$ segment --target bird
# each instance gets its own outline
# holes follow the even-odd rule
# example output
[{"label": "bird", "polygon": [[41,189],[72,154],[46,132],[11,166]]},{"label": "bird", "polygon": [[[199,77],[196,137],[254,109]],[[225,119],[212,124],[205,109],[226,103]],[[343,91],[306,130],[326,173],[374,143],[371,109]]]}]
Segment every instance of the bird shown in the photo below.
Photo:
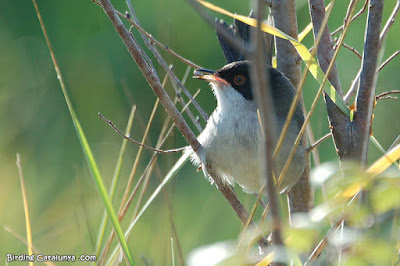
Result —
[{"label": "bird", "polygon": [[[209,82],[217,101],[217,106],[208,120],[205,128],[198,137],[201,147],[196,153],[191,152],[190,158],[193,164],[202,169],[206,177],[212,182],[207,171],[207,167],[211,168],[213,173],[225,183],[230,185],[239,184],[246,193],[258,194],[267,180],[263,176],[259,157],[263,138],[258,115],[255,96],[252,90],[251,69],[252,62],[245,59],[241,52],[229,45],[217,32],[218,38],[228,63],[218,70],[198,69],[194,70],[194,78]],[[275,122],[272,126],[272,132],[278,137],[286,120],[295,93],[295,89],[290,81],[284,74],[267,63],[266,69],[269,73],[269,79],[273,106],[272,110]],[[273,161],[276,178],[280,174],[288,158],[298,134],[304,122],[304,115],[301,107],[298,103],[281,148]],[[289,191],[297,182],[303,173],[306,163],[304,146],[299,145],[284,178],[277,189],[280,193]],[[239,35],[246,43],[249,39],[250,29],[248,25],[235,21],[235,26],[230,28],[232,34]],[[220,21],[221,25],[227,26],[224,22]]]}]

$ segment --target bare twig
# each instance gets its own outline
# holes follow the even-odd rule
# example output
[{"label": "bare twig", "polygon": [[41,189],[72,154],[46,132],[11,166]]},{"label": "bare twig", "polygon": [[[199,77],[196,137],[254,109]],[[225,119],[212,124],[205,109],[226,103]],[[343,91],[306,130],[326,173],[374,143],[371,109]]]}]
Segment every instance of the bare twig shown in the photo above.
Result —
[{"label": "bare twig", "polygon": [[381,32],[380,36],[379,51],[381,47],[386,38],[387,34],[388,34],[389,30],[393,24],[398,13],[400,9],[400,1],[397,1],[396,5],[395,6],[392,11],[392,12],[387,21]]},{"label": "bare twig", "polygon": [[368,156],[368,149],[372,111],[375,98],[375,87],[377,75],[376,71],[377,67],[378,54],[380,41],[380,32],[382,20],[383,8],[383,0],[371,0],[370,2],[364,49],[362,67],[360,78],[360,84],[358,90],[356,101],[356,111],[354,115],[353,127],[357,130],[353,136],[353,148],[357,147],[357,152],[354,154],[355,158],[359,159],[362,165],[366,165]]},{"label": "bare twig", "polygon": [[[153,35],[144,30],[139,24],[140,23],[136,23],[131,19],[130,15],[128,16],[118,11],[116,11],[118,15],[124,18],[134,27],[142,34],[148,39],[152,43],[157,45],[165,51],[169,53],[175,57],[179,60],[190,66],[194,68],[200,68],[202,67],[189,60],[181,56],[169,47],[169,46],[162,43],[153,37]],[[127,5],[130,6],[130,4]]]},{"label": "bare twig", "polygon": [[127,136],[117,128],[111,120],[109,120],[106,118],[100,113],[98,113],[99,117],[105,121],[108,124],[120,135],[125,139],[138,145],[150,151],[156,152],[159,153],[169,153],[180,152],[184,150],[185,148],[185,147],[174,149],[166,150],[162,150],[151,147],[138,141],[134,140]]},{"label": "bare twig", "polygon": [[[307,144],[310,143],[315,143],[315,137],[310,124],[308,124],[306,130],[307,137],[308,141]],[[314,149],[311,151],[313,157],[315,167],[320,165],[320,158],[318,149]],[[305,114],[309,113],[308,112],[304,104],[303,105],[303,113]],[[306,147],[305,144],[304,146]],[[309,156],[308,158],[310,158]],[[311,162],[311,159],[310,160]]]},{"label": "bare twig", "polygon": [[392,97],[388,95],[395,94],[400,94],[400,91],[398,90],[392,90],[394,91],[390,91],[382,93],[376,96],[375,97],[376,101],[384,99],[396,99],[397,101],[397,97]]},{"label": "bare twig", "polygon": [[[129,190],[125,190],[124,197],[128,200],[122,200],[119,211],[118,218],[121,222],[124,217],[140,186],[143,182],[146,177],[147,173],[151,172],[151,170],[156,160],[159,153],[154,152],[142,174],[138,179],[136,183],[134,188],[128,198],[128,194]],[[106,245],[103,249],[102,254],[99,261],[103,261],[105,258],[105,256],[108,252],[112,242],[114,236],[114,232],[111,232]],[[164,138],[155,146],[158,148],[162,146],[166,142],[167,138],[171,133],[174,127],[173,123],[166,132]],[[131,172],[127,187],[130,186],[131,181],[136,171],[137,159],[135,159],[135,162]],[[170,117],[168,115],[164,122],[164,124],[160,134],[164,132],[164,128],[167,127],[170,121]],[[181,115],[183,113],[185,108],[184,107],[181,111]],[[173,103],[176,104],[176,98]],[[195,97],[198,95],[196,94],[193,96]]]},{"label": "bare twig", "polygon": [[383,100],[387,99],[398,100],[398,97],[390,96],[383,96],[375,99],[377,100],[375,101]]},{"label": "bare twig", "polygon": [[354,53],[355,55],[361,59],[362,59],[362,57],[360,53],[353,47],[350,46],[345,43],[342,43],[342,46]]},{"label": "bare twig", "polygon": [[400,133],[388,149],[389,150],[390,150],[396,145],[398,145],[396,144],[400,142]]},{"label": "bare twig", "polygon": [[[159,153],[154,153],[144,171],[142,175],[139,179],[133,191],[129,197],[129,199],[125,205],[122,209],[122,210],[119,214],[119,219],[122,219],[124,216],[137,191],[139,186],[142,182],[145,175],[149,170],[150,169],[153,162],[156,158],[158,154]],[[156,145],[156,147],[160,147],[164,144],[168,137],[171,133],[174,127],[173,123],[166,131],[164,138]],[[189,101],[186,106],[181,110],[182,114],[190,103]],[[165,126],[169,123],[169,117],[168,117],[165,122]],[[199,89],[196,94],[192,97],[196,97],[198,95]],[[164,131],[164,130],[165,129],[161,130]]]},{"label": "bare twig", "polygon": [[[266,184],[264,184],[259,191],[258,195],[257,193],[256,201],[253,205],[252,209],[251,209],[248,221],[244,225],[243,230],[242,228],[241,236],[238,242],[237,249],[238,251],[241,246],[246,235],[248,229],[250,225],[251,221],[254,217],[257,208],[260,203],[265,210],[266,206],[261,199],[265,192],[265,188]],[[254,231],[257,233],[259,232],[260,224],[264,221],[260,221],[257,226],[257,230]],[[249,245],[248,249],[250,247]]]},{"label": "bare twig", "polygon": [[284,246],[281,234],[282,226],[279,210],[278,202],[273,174],[273,148],[275,141],[275,136],[271,125],[275,124],[274,118],[272,115],[272,108],[273,104],[271,95],[271,89],[268,80],[270,78],[265,68],[264,39],[264,34],[261,30],[261,26],[264,16],[265,5],[264,0],[258,0],[257,11],[256,9],[257,27],[255,38],[255,44],[256,50],[254,56],[254,62],[255,62],[252,73],[252,77],[255,81],[253,89],[256,95],[257,105],[260,111],[262,129],[264,133],[263,158],[261,165],[262,172],[266,179],[266,191],[268,196],[272,219],[272,241],[274,245]]},{"label": "bare twig", "polygon": [[[185,112],[186,112],[190,119],[191,120],[198,131],[199,133],[203,130],[201,125],[200,125],[199,121],[190,110],[189,106],[186,102],[182,97],[180,92],[178,91],[176,94],[177,99],[180,104],[184,107],[187,106],[187,108],[184,108]],[[195,99],[194,95],[193,94],[193,99]],[[190,100],[189,98],[189,102],[191,102]]]},{"label": "bare twig", "polygon": [[[120,205],[118,213],[118,218],[121,223],[121,211],[127,200],[137,170],[142,153],[144,147],[140,146],[138,150],[132,167],[130,172],[128,181],[126,185]],[[143,134],[142,141],[143,144],[146,140],[153,120],[159,104],[159,99],[157,98],[156,102],[155,102],[147,124]],[[112,231],[110,236],[105,247],[104,247],[99,261],[102,263],[109,249],[112,240],[114,236],[114,231]],[[167,80],[168,73],[164,78],[162,86],[164,87]],[[137,185],[134,190],[136,194]],[[130,139],[124,138],[128,141]],[[104,120],[107,122],[109,120]]]},{"label": "bare twig", "polygon": [[[400,8],[400,1],[397,1],[397,3],[392,12],[381,32],[379,44],[379,49],[380,49],[385,40],[386,37],[388,32],[391,27]],[[352,83],[350,88],[346,94],[344,98],[345,103],[349,103],[350,100],[355,93],[356,89],[359,85],[359,81],[361,72],[361,69],[360,69]]]},{"label": "bare twig", "polygon": [[[179,88],[175,82],[171,79],[171,82],[174,87],[176,94],[176,100],[184,107],[187,105],[187,107],[183,109],[189,117],[189,118],[192,122],[198,131],[198,132],[202,132],[202,127],[198,118],[197,120],[194,115],[188,107],[190,107],[186,103],[181,94],[182,89]],[[189,72],[191,68],[192,67],[188,66],[181,83],[183,86],[186,82],[186,80]],[[189,99],[188,103],[192,103],[192,102],[191,98],[195,100],[195,96],[194,95],[189,98]],[[203,119],[208,118],[203,116]],[[171,66],[170,69],[172,70]],[[161,60],[163,60],[162,57]]]},{"label": "bare twig", "polygon": [[119,34],[122,40],[128,49],[130,54],[135,61],[142,72],[147,81],[159,99],[170,116],[173,118],[174,122],[180,130],[182,134],[191,146],[196,153],[201,146],[196,137],[190,129],[180,113],[175,107],[167,94],[161,84],[158,78],[153,71],[146,62],[142,55],[140,54],[137,46],[133,40],[133,37],[124,26],[122,22],[118,16],[116,11],[113,7],[109,0],[100,0],[101,5],[112,23]]},{"label": "bare twig", "polygon": [[331,132],[322,137],[313,144],[307,149],[307,152],[311,152],[313,150],[320,144],[327,139],[332,136],[332,133]]},{"label": "bare twig", "polygon": [[333,225],[327,233],[316,246],[310,255],[308,259],[305,263],[304,265],[307,265],[311,262],[318,258],[325,246],[328,241],[328,238],[338,230],[344,219],[342,218],[341,218]]},{"label": "bare twig", "polygon": [[[115,167],[111,184],[109,190],[109,195],[111,202],[114,198],[114,196],[119,179],[123,159],[123,155],[125,152],[128,141],[124,139],[122,142],[117,162]],[[96,245],[95,255],[99,258],[100,253],[102,244],[103,244],[104,236],[106,229],[108,221],[108,216],[106,210],[104,210],[97,238]],[[132,105],[131,112],[127,124],[125,132],[125,135],[129,135],[131,131],[132,126],[134,117],[136,112],[136,105]]]},{"label": "bare twig", "polygon": [[400,54],[400,50],[398,50],[390,56],[380,65],[377,71],[381,71],[386,65],[398,55]]},{"label": "bare twig", "polygon": [[[182,89],[186,96],[191,100],[193,104],[199,112],[202,117],[206,122],[208,118],[208,116],[197,102],[192,96],[188,90],[186,89],[182,83],[176,76],[170,68],[156,48],[150,43],[145,41],[145,43],[150,50],[156,58],[159,63],[169,75],[171,79],[174,88],[176,92],[178,91],[178,87]],[[140,23],[130,3],[130,0],[127,0],[128,4],[128,6],[130,9],[131,14],[136,24],[140,26]]]},{"label": "bare twig", "polygon": [[[357,14],[352,17],[350,22],[352,22],[362,14],[366,11],[369,1],[370,0],[366,0],[363,6]],[[345,25],[342,25],[331,33],[331,36],[333,36],[339,32],[343,30],[344,26]]]}]

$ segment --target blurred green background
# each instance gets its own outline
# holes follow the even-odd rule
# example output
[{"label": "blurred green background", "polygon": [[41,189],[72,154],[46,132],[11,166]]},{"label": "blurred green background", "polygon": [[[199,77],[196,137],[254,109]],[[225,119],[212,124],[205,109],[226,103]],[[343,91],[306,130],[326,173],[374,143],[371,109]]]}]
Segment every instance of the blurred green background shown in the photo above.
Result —
[{"label": "blurred green background", "polygon": [[[104,208],[89,171],[77,137],[44,40],[33,5],[30,1],[2,1],[0,17],[0,224],[25,237],[25,221],[15,153],[20,152],[28,198],[34,246],[45,254],[93,254],[96,237]],[[74,107],[99,165],[104,182],[109,186],[122,139],[96,115],[99,111],[119,127],[124,130],[132,104],[137,104],[137,109],[132,132],[133,139],[140,140],[156,98],[124,46],[102,9],[91,1],[74,0],[64,1],[39,0],[38,4]],[[217,189],[209,184],[193,166],[187,165],[167,187],[173,208],[173,216],[184,255],[199,246],[228,239],[236,239],[242,224]],[[158,1],[137,0],[132,3],[144,29],[183,56],[202,66],[213,69],[221,67],[225,62],[213,29],[184,0]],[[167,206],[161,193],[135,227],[129,244],[137,262],[143,257],[154,265],[166,265],[171,263],[170,239],[172,235]],[[386,150],[400,132],[400,102],[386,100],[376,105],[373,132]],[[346,49],[342,49],[337,61],[342,87],[346,91],[359,69],[360,59]],[[400,79],[398,72],[400,61],[399,56],[386,66],[379,76],[376,90],[378,94],[385,91],[399,89]],[[0,261],[4,261],[6,253],[22,254],[27,252],[26,246],[13,235],[0,228]],[[185,86],[193,93],[199,88],[203,89],[197,98],[209,115],[215,106],[215,100],[207,84],[189,78]],[[138,146],[129,143],[124,159],[120,181],[114,206],[118,207]],[[345,43],[362,52],[366,13],[351,25]],[[321,99],[311,121],[316,139],[329,132],[324,103]],[[388,36],[383,56],[384,60],[400,47],[400,23],[396,20]],[[342,24],[348,1],[337,1],[329,22],[330,30],[336,29]],[[228,10],[247,15],[251,8],[249,1],[211,1]],[[166,115],[161,106],[150,131],[148,143],[154,145]],[[303,29],[310,21],[307,1],[297,1],[299,30]],[[331,139],[320,145],[321,162],[337,161]],[[180,154],[160,155],[157,164],[163,176],[169,170]],[[310,76],[305,87],[305,104],[309,107],[319,85]],[[164,148],[182,147],[187,144],[176,129]],[[173,64],[178,77],[183,77],[186,66],[174,57],[163,53],[167,62]],[[396,0],[386,0],[385,4],[384,23],[390,14]],[[140,175],[152,153],[144,151],[138,171]],[[237,192],[247,206],[253,205],[254,197],[243,194],[238,187]],[[146,198],[160,182],[155,175],[151,178]],[[381,153],[371,144],[370,162],[379,157]],[[127,9],[124,1],[112,1],[122,13]],[[311,33],[304,41],[308,48],[313,45]],[[157,66],[160,77],[164,77],[164,71]],[[128,218],[121,224],[126,228]],[[173,92],[170,83],[167,90]],[[218,15],[230,22],[231,19]]]}]

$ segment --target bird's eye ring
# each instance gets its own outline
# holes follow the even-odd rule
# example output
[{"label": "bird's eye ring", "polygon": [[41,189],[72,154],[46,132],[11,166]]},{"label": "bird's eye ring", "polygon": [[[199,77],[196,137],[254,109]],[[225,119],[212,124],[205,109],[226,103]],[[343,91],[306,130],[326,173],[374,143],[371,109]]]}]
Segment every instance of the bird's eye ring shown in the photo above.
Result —
[{"label": "bird's eye ring", "polygon": [[246,78],[242,75],[238,75],[234,77],[234,80],[233,80],[236,85],[240,86],[244,84],[246,80]]}]

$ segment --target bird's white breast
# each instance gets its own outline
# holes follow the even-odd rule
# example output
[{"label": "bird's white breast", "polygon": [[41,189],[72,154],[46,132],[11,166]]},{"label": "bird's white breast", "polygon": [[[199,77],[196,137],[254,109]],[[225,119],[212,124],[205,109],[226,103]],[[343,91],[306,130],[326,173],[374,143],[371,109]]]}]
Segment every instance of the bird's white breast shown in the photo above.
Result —
[{"label": "bird's white breast", "polygon": [[[244,100],[242,96],[232,89],[232,91],[223,91],[224,95],[217,95],[222,92],[215,91],[218,101],[218,106],[209,119],[206,127],[198,138],[203,147],[204,157],[206,161],[218,175],[222,180],[231,184],[235,182],[241,185],[246,192],[258,193],[265,179],[261,179],[260,172],[259,159],[260,128],[255,105],[251,101]],[[191,159],[198,160],[197,156],[193,155]]]}]

